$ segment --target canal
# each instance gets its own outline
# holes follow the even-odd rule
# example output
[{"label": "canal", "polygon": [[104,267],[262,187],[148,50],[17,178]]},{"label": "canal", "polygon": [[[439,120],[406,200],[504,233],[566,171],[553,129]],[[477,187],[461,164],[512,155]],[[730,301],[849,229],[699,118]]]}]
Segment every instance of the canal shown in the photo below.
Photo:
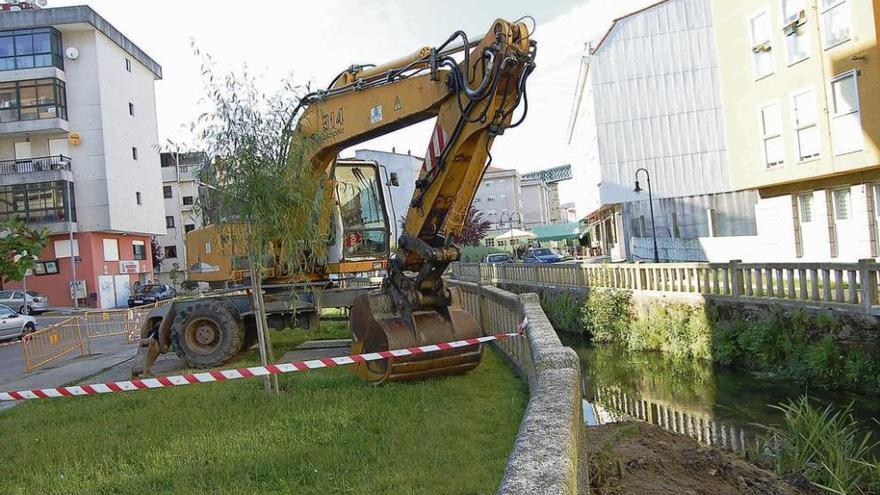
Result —
[{"label": "canal", "polygon": [[689,435],[707,444],[738,451],[754,443],[754,434],[761,429],[754,424],[779,424],[783,414],[770,406],[807,394],[823,407],[827,404],[843,407],[852,403],[854,415],[867,427],[874,428],[875,438],[880,438],[880,426],[870,419],[880,416],[880,398],[841,392],[832,392],[808,388],[746,371],[731,369],[700,360],[676,359],[658,352],[629,351],[618,345],[593,345],[583,338],[561,335],[564,344],[573,348],[579,356],[582,368],[585,424],[592,425],[617,421],[630,417],[650,422],[675,432]]}]

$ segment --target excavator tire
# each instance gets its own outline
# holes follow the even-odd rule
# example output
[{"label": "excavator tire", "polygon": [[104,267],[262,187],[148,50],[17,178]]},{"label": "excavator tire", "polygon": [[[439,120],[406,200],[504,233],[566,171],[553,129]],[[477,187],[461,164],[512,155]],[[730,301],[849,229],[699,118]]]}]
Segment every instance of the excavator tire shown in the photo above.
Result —
[{"label": "excavator tire", "polygon": [[241,351],[245,338],[244,326],[235,316],[230,308],[222,303],[215,302],[200,302],[184,309],[174,319],[171,330],[171,339],[177,354],[189,367],[202,368],[218,366],[229,361]]}]

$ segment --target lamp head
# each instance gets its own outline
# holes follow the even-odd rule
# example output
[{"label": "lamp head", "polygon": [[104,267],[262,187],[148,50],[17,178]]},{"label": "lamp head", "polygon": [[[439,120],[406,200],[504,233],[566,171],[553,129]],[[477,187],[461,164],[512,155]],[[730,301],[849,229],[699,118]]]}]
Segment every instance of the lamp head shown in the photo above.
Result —
[{"label": "lamp head", "polygon": [[635,182],[634,192],[637,193],[643,192],[642,191],[642,187],[641,189],[640,184],[638,179],[636,179]]}]

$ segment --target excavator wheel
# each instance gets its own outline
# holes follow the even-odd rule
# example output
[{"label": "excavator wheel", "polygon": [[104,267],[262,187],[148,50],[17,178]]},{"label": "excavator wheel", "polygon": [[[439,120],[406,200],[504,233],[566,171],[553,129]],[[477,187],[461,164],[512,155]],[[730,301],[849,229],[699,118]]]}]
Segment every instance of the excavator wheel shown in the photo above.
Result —
[{"label": "excavator wheel", "polygon": [[[475,338],[481,335],[475,318],[461,307],[458,291],[450,288],[453,303],[442,311],[413,311],[411,319],[394,314],[390,299],[387,295],[378,292],[359,296],[352,305],[349,322],[353,333],[352,355],[401,349]],[[428,377],[463,373],[478,366],[482,355],[482,345],[475,345],[411,356],[359,363],[354,366],[354,373],[369,383],[377,385],[392,381],[414,380]]]},{"label": "excavator wheel", "polygon": [[241,351],[245,338],[245,328],[227,305],[214,301],[212,302],[199,302],[183,310],[175,317],[171,329],[171,340],[177,353],[189,367],[202,368],[218,366],[229,361]]}]

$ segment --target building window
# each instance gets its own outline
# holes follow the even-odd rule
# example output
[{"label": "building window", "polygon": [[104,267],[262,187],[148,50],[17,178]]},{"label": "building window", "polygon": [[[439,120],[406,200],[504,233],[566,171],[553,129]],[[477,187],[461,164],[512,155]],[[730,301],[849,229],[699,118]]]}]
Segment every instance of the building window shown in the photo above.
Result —
[{"label": "building window", "polygon": [[174,216],[167,216],[165,217],[166,221],[166,227],[169,228],[174,228],[175,226]]},{"label": "building window", "polygon": [[848,41],[851,37],[851,19],[848,0],[820,0],[821,22],[823,41],[824,47],[827,49]]},{"label": "building window", "polygon": [[119,257],[118,240],[113,238],[102,238],[103,243],[104,261],[119,261]]},{"label": "building window", "polygon": [[[68,206],[67,201],[68,185],[73,199],[74,184],[58,181],[53,182],[45,182],[0,186],[0,222],[13,218],[19,218],[30,224],[64,222],[68,220],[67,214]],[[72,221],[76,221],[75,198],[70,206]]]},{"label": "building window", "polygon": [[783,28],[783,33],[786,38],[787,56],[787,61],[789,65],[796,63],[809,57],[810,45],[810,40],[806,30],[800,28],[805,21],[804,0],[782,0]]},{"label": "building window", "polygon": [[57,79],[51,78],[50,79],[28,80],[0,83],[0,122],[12,122],[56,118],[67,119],[65,83]]},{"label": "building window", "polygon": [[834,213],[834,217],[837,221],[850,219],[851,215],[851,206],[850,191],[849,187],[844,189],[838,189],[833,191]]},{"label": "building window", "polygon": [[798,207],[800,214],[800,223],[808,223],[813,221],[813,206],[814,196],[812,192],[809,193],[805,193],[798,196]]},{"label": "building window", "polygon": [[132,67],[131,60],[127,58],[125,58],[125,67],[126,71],[131,72],[132,72]]},{"label": "building window", "polygon": [[495,240],[492,238],[487,238],[485,241],[485,245],[488,247],[495,247]]},{"label": "building window", "polygon": [[135,260],[146,260],[146,250],[145,241],[132,240],[133,258]]},{"label": "building window", "polygon": [[160,164],[162,168],[169,167],[174,167],[176,162],[172,153],[160,153]]},{"label": "building window", "polygon": [[186,233],[187,233],[195,229],[195,225],[193,224],[185,224],[184,228],[185,232]]},{"label": "building window", "polygon": [[164,254],[164,258],[167,259],[172,259],[177,258],[177,251],[176,246],[166,246],[163,248]]},{"label": "building window", "polygon": [[142,203],[141,193],[140,192],[136,192],[136,203],[137,205],[141,205]]},{"label": "building window", "polygon": [[12,70],[54,66],[63,70],[63,62],[61,36],[55,28],[39,28],[0,32],[0,70]]},{"label": "building window", "polygon": [[751,47],[753,54],[753,68],[756,79],[772,74],[774,70],[773,65],[771,38],[771,26],[768,11],[763,11],[750,19],[750,33]]},{"label": "building window", "polygon": [[782,135],[782,131],[780,111],[780,105],[777,103],[771,103],[760,108],[759,110],[762,145],[764,163],[767,168],[775,167],[784,163],[784,141]]},{"label": "building window", "polygon": [[857,72],[853,70],[833,78],[831,82],[830,103],[832,145],[836,155],[862,150],[864,145],[861,126],[860,107],[858,91]]},{"label": "building window", "polygon": [[138,151],[136,147],[132,147],[131,150],[132,152],[132,156],[133,160],[138,160]]},{"label": "building window", "polygon": [[796,94],[792,96],[792,109],[797,149],[799,161],[804,161],[819,157],[820,155],[821,140],[819,135],[817,106],[815,92],[811,89]]},{"label": "building window", "polygon": [[128,106],[129,110],[129,114],[132,116],[134,116],[134,104],[130,102],[129,102]]},{"label": "building window", "polygon": [[194,204],[194,200],[193,196],[185,196],[181,199],[183,200],[183,205],[189,206]]},{"label": "building window", "polygon": [[172,186],[163,186],[163,197],[166,198],[172,198],[173,196]]},{"label": "building window", "polygon": [[487,202],[494,202],[497,200],[493,197],[488,197],[487,200]]}]

